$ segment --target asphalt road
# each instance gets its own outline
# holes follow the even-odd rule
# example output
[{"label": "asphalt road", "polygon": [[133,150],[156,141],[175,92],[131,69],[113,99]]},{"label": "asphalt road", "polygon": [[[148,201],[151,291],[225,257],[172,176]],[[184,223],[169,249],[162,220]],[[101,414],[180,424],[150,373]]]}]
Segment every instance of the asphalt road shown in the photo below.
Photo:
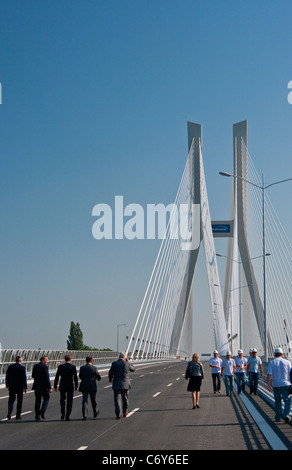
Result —
[{"label": "asphalt road", "polygon": [[0,389],[0,450],[99,450],[100,458],[114,458],[120,455],[133,455],[134,451],[143,450],[149,452],[155,451],[164,452],[168,455],[171,450],[179,452],[198,450],[270,450],[271,446],[239,398],[236,394],[231,398],[226,396],[223,382],[221,394],[213,394],[209,366],[205,363],[205,377],[203,382],[199,409],[192,410],[191,392],[187,392],[187,382],[184,377],[186,362],[167,363],[136,365],[136,371],[131,374],[132,386],[130,393],[130,412],[128,417],[116,420],[114,411],[113,392],[109,383],[106,370],[100,370],[102,378],[98,385],[97,401],[100,413],[96,419],[92,418],[90,405],[88,420],[83,422],[81,408],[82,396],[79,392],[75,392],[71,422],[60,421],[59,392],[52,392],[45,419],[37,423],[34,418],[34,394],[29,386],[29,392],[24,396],[22,419],[17,421],[12,417],[11,421],[7,421],[7,389]]}]

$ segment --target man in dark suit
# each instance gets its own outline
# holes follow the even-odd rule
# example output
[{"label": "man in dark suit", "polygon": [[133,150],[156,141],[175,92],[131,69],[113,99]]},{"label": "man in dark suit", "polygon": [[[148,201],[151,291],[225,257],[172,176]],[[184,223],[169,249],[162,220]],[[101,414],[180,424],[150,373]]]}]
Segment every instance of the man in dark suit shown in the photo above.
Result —
[{"label": "man in dark suit", "polygon": [[96,397],[97,389],[97,381],[101,381],[101,377],[95,366],[93,366],[92,361],[92,357],[88,356],[86,359],[86,365],[80,367],[79,375],[81,382],[79,388],[83,395],[82,406],[83,421],[87,419],[88,407],[88,395],[90,396],[93,412],[94,419],[98,415],[99,411],[97,409]]},{"label": "man in dark suit", "polygon": [[27,384],[26,371],[24,366],[22,366],[22,356],[16,356],[15,363],[10,365],[9,366],[6,373],[6,386],[9,391],[8,410],[7,420],[11,420],[11,415],[16,397],[17,397],[17,404],[16,419],[21,419],[21,414],[23,398],[23,393],[27,391]]},{"label": "man in dark suit", "polygon": [[[49,370],[47,365],[48,361],[48,356],[44,356],[40,358],[40,362],[34,365],[32,373],[32,377],[34,381],[32,389],[35,391],[35,417],[36,421],[40,421],[40,416],[45,420],[45,412],[47,408],[50,398],[50,393],[52,392],[52,388],[49,375]],[[43,400],[42,407],[41,404],[42,398]]]},{"label": "man in dark suit", "polygon": [[125,418],[128,414],[129,400],[129,388],[131,388],[130,383],[129,372],[134,372],[135,370],[133,366],[129,363],[128,359],[125,354],[126,353],[121,352],[117,361],[113,362],[109,371],[109,381],[112,382],[112,388],[114,392],[114,399],[116,418],[120,420],[121,414],[121,410],[123,410],[123,415]]},{"label": "man in dark suit", "polygon": [[[59,389],[60,393],[61,419],[64,419],[66,415],[66,421],[70,421],[70,415],[72,410],[74,389],[74,387],[76,391],[78,388],[78,380],[76,366],[71,363],[72,359],[70,355],[65,355],[65,362],[58,367],[57,372],[55,378],[54,387],[57,392],[58,381],[61,376]],[[67,409],[66,406],[66,398],[67,400]]]}]

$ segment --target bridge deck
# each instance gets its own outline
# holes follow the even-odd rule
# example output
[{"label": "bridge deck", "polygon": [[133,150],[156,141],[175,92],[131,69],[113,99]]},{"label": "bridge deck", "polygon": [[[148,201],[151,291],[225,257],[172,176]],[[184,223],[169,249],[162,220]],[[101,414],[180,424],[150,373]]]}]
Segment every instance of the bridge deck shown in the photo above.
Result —
[{"label": "bridge deck", "polygon": [[[274,411],[260,396],[250,397],[248,393],[242,398],[236,393],[231,397],[226,396],[223,381],[221,394],[213,394],[210,367],[205,363],[205,376],[201,390],[200,409],[192,410],[191,393],[186,390],[188,382],[184,379],[185,363],[162,363],[151,365],[140,365],[132,375],[132,388],[130,392],[130,415],[120,420],[115,420],[113,401],[113,393],[109,385],[106,372],[101,370],[102,380],[99,385],[98,396],[100,414],[97,419],[89,418],[86,422],[82,422],[81,409],[81,396],[79,392],[75,392],[74,404],[70,422],[60,422],[59,392],[52,393],[45,420],[37,424],[34,420],[34,396],[31,392],[24,397],[23,416],[21,421],[6,421],[7,405],[7,389],[0,389],[0,414],[1,432],[0,449],[81,449],[105,451],[105,453],[123,450],[131,455],[137,450],[166,452],[173,451],[212,450],[251,450],[292,449],[292,425],[283,423],[274,423]],[[251,415],[245,404],[252,405]]]}]

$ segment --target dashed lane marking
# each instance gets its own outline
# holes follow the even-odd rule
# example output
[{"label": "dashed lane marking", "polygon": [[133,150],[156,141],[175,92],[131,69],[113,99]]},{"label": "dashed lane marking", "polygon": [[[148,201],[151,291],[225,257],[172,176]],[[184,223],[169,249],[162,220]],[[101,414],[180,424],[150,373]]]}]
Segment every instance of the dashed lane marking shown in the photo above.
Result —
[{"label": "dashed lane marking", "polygon": [[138,411],[140,408],[137,408],[133,409],[130,413],[129,411],[128,415],[125,417],[128,418]]}]

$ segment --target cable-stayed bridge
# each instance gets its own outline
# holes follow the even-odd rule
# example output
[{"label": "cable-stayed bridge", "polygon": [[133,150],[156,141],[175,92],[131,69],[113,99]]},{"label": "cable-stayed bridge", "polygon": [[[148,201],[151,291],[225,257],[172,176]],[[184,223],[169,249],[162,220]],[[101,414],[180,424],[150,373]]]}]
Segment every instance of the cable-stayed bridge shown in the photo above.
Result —
[{"label": "cable-stayed bridge", "polygon": [[[8,394],[4,386],[6,368],[15,360],[16,355],[22,355],[30,385],[32,367],[44,355],[48,355],[52,382],[58,366],[68,351],[18,350],[0,350],[0,423],[6,426],[0,442],[0,449],[53,450],[57,449],[102,450],[99,457],[101,464],[118,463],[118,455],[113,450],[121,450],[141,462],[156,464],[164,457],[173,465],[177,449],[180,456],[183,449],[187,459],[191,459],[193,450],[292,450],[291,426],[283,423],[274,423],[273,398],[266,388],[267,359],[264,363],[264,376],[260,379],[259,396],[251,397],[246,393],[235,393],[231,398],[213,394],[211,375],[206,361],[199,410],[191,410],[191,399],[184,379],[186,363],[173,358],[190,356],[192,352],[193,310],[193,284],[196,280],[199,251],[203,249],[210,294],[210,314],[212,318],[215,348],[223,355],[228,348],[235,356],[239,347],[246,351],[250,344],[250,331],[258,337],[266,359],[272,356],[274,347],[281,346],[285,356],[291,359],[292,320],[291,315],[291,245],[266,193],[263,177],[259,177],[248,151],[247,140],[247,121],[234,124],[234,167],[233,174],[221,173],[233,179],[229,220],[212,221],[203,164],[202,129],[198,124],[188,123],[188,155],[175,201],[172,206],[166,231],[127,348],[128,356],[134,360],[136,371],[133,375],[130,399],[131,409],[125,420],[114,421],[113,397],[108,380],[108,370],[111,362],[117,359],[117,352],[71,351],[73,364],[79,369],[88,354],[92,354],[94,363],[101,372],[102,379],[98,386],[98,404],[100,411],[98,419],[90,418],[84,423],[81,416],[82,394],[75,391],[71,423],[67,425],[60,421],[59,393],[52,392],[45,421],[41,424],[34,422],[34,397],[32,389],[24,397],[21,426],[6,418]],[[226,259],[225,279],[221,285],[217,261],[219,256]],[[216,238],[227,238],[227,253],[216,253]],[[145,454],[137,454],[137,450],[150,450]],[[163,453],[155,454],[153,449],[163,449]],[[166,455],[165,448],[173,451]]]},{"label": "cable-stayed bridge", "polygon": [[[133,359],[153,359],[178,356],[187,357],[192,353],[193,286],[199,251],[203,245],[210,294],[210,308],[214,329],[214,347],[223,355],[228,348],[235,355],[240,347],[246,350],[250,347],[251,330],[258,337],[265,360],[272,356],[275,347],[283,347],[285,357],[291,357],[292,346],[291,263],[291,245],[266,192],[267,187],[289,180],[279,181],[265,187],[263,178],[259,177],[248,150],[247,137],[247,120],[233,125],[233,175],[222,171],[221,175],[234,178],[231,197],[230,219],[226,221],[212,221],[208,199],[203,160],[202,139],[202,125],[188,122],[188,155],[174,203],[170,212],[168,224],[127,349]],[[227,259],[224,289],[220,282],[216,256],[223,256]],[[215,237],[228,237],[228,249],[226,254],[216,253]]]}]

